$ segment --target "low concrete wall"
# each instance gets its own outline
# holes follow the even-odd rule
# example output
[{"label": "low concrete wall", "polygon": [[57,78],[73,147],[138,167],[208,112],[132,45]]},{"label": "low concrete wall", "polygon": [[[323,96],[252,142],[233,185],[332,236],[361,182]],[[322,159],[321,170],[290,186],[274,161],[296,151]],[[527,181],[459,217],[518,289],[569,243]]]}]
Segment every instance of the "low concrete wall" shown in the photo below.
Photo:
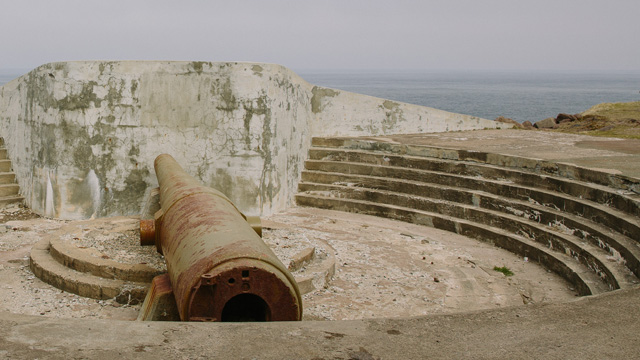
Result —
[{"label": "low concrete wall", "polygon": [[191,174],[228,195],[247,214],[269,214],[285,208],[291,203],[312,136],[347,135],[375,135],[507,127],[508,125],[474,117],[314,86],[282,66],[269,64],[187,62],[91,62],[48,63],[0,88],[0,135],[4,137],[26,204],[38,213],[50,217],[68,219],[139,214],[145,194],[157,185],[152,161],[161,153],[170,153]]}]

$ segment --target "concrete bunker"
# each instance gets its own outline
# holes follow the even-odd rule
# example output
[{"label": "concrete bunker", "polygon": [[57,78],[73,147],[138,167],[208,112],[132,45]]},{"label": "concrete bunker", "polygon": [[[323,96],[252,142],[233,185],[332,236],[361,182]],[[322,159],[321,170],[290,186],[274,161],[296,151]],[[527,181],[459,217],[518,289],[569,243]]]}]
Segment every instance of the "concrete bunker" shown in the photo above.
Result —
[{"label": "concrete bunker", "polygon": [[[254,65],[238,63],[201,63],[194,72],[191,63],[155,63],[115,62],[111,63],[65,63],[44,65],[25,77],[3,86],[0,100],[3,135],[7,136],[7,150],[15,159],[13,167],[26,203],[38,214],[67,219],[101,218],[137,215],[156,184],[146,163],[159,148],[171,148],[190,172],[207,184],[220,186],[237,205],[256,214],[271,215],[287,209],[295,201],[301,205],[380,216],[439,229],[494,244],[518,255],[520,261],[538,262],[566,279],[581,296],[637,286],[639,257],[637,252],[638,226],[637,179],[574,166],[476,151],[413,145],[399,138],[363,139],[352,136],[387,136],[393,133],[432,132],[507,126],[481,119],[403,104],[388,104],[385,100],[312,87],[282,66],[262,65],[259,77],[252,69]],[[120,296],[126,304],[140,299],[146,276],[155,272],[143,266],[118,266],[112,262],[82,263],[64,243],[49,238],[32,251],[33,272],[72,291],[107,299]],[[313,265],[319,260],[325,270],[300,279],[311,291],[329,289],[339,251],[317,251],[321,246],[313,245],[314,251],[300,250],[289,264]],[[86,285],[77,276],[72,282],[47,271],[44,256],[53,254],[61,264],[89,269],[83,273],[110,273],[99,286]],[[223,307],[224,318],[237,318],[235,309],[262,303],[254,297],[236,295]],[[270,308],[258,305],[254,319],[269,318]],[[438,285],[449,279],[440,275],[428,279]],[[481,266],[460,258],[469,268],[483,270]],[[203,136],[201,127],[210,128],[212,136]],[[53,146],[47,148],[39,139],[46,137]],[[345,135],[351,138],[327,138],[332,135]],[[421,238],[412,232],[406,239]],[[349,266],[344,260],[336,270]],[[180,97],[170,96],[178,88]]]}]

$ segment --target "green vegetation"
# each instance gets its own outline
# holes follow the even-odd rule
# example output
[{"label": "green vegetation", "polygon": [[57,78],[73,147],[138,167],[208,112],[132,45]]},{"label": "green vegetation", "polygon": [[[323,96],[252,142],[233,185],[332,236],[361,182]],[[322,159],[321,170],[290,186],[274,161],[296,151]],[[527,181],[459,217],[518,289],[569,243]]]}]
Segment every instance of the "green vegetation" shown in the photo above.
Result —
[{"label": "green vegetation", "polygon": [[496,266],[492,269],[495,271],[503,273],[506,277],[515,275],[514,274],[510,269],[505,266],[501,267],[498,267]]},{"label": "green vegetation", "polygon": [[604,103],[596,105],[581,114],[584,116],[593,115],[602,116],[614,121],[629,119],[639,119],[640,113],[640,100],[635,102],[621,103]]},{"label": "green vegetation", "polygon": [[555,131],[605,137],[614,137],[632,139],[640,139],[640,101],[635,102],[621,103],[605,103],[596,105],[581,114],[576,114],[577,120],[569,122],[561,123]]}]

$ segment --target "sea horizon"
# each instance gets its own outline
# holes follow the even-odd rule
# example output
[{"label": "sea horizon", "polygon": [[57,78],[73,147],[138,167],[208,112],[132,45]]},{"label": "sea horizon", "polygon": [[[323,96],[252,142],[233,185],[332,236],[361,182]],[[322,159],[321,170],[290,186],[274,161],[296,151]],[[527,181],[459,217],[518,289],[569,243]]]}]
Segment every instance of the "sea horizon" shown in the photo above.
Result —
[{"label": "sea horizon", "polygon": [[[528,121],[534,122],[563,113],[580,113],[599,103],[640,101],[640,71],[626,70],[487,70],[371,69],[299,69],[293,71],[313,85],[338,89],[423,106],[490,119],[502,116],[521,122]],[[0,86],[32,70],[28,69],[0,69]]]}]

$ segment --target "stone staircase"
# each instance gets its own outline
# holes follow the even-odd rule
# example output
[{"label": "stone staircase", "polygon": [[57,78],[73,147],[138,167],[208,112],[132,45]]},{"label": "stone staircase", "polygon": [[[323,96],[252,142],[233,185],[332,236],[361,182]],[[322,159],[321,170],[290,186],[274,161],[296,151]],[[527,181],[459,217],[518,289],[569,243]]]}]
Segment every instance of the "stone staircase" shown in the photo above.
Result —
[{"label": "stone staircase", "polygon": [[8,159],[7,150],[4,143],[4,139],[0,137],[0,208],[4,208],[8,205],[22,202],[25,199],[19,195],[19,186],[16,182],[15,173],[12,172],[12,167],[11,160]]},{"label": "stone staircase", "polygon": [[341,138],[314,138],[296,196],[298,205],[375,215],[433,227],[453,232],[493,244],[540,264],[561,276],[573,285],[578,295],[588,295],[638,286],[640,275],[640,199],[640,180],[572,166],[504,155],[414,145],[410,146],[373,140]]},{"label": "stone staircase", "polygon": [[164,272],[142,263],[136,264],[122,263],[111,259],[93,248],[79,247],[73,244],[72,239],[86,236],[87,230],[110,229],[116,224],[131,220],[124,218],[107,218],[96,220],[91,224],[80,224],[72,222],[42,238],[31,250],[29,260],[30,269],[39,279],[62,290],[86,297],[103,300],[115,298],[117,302],[125,304],[136,304],[143,301],[152,278]]}]

